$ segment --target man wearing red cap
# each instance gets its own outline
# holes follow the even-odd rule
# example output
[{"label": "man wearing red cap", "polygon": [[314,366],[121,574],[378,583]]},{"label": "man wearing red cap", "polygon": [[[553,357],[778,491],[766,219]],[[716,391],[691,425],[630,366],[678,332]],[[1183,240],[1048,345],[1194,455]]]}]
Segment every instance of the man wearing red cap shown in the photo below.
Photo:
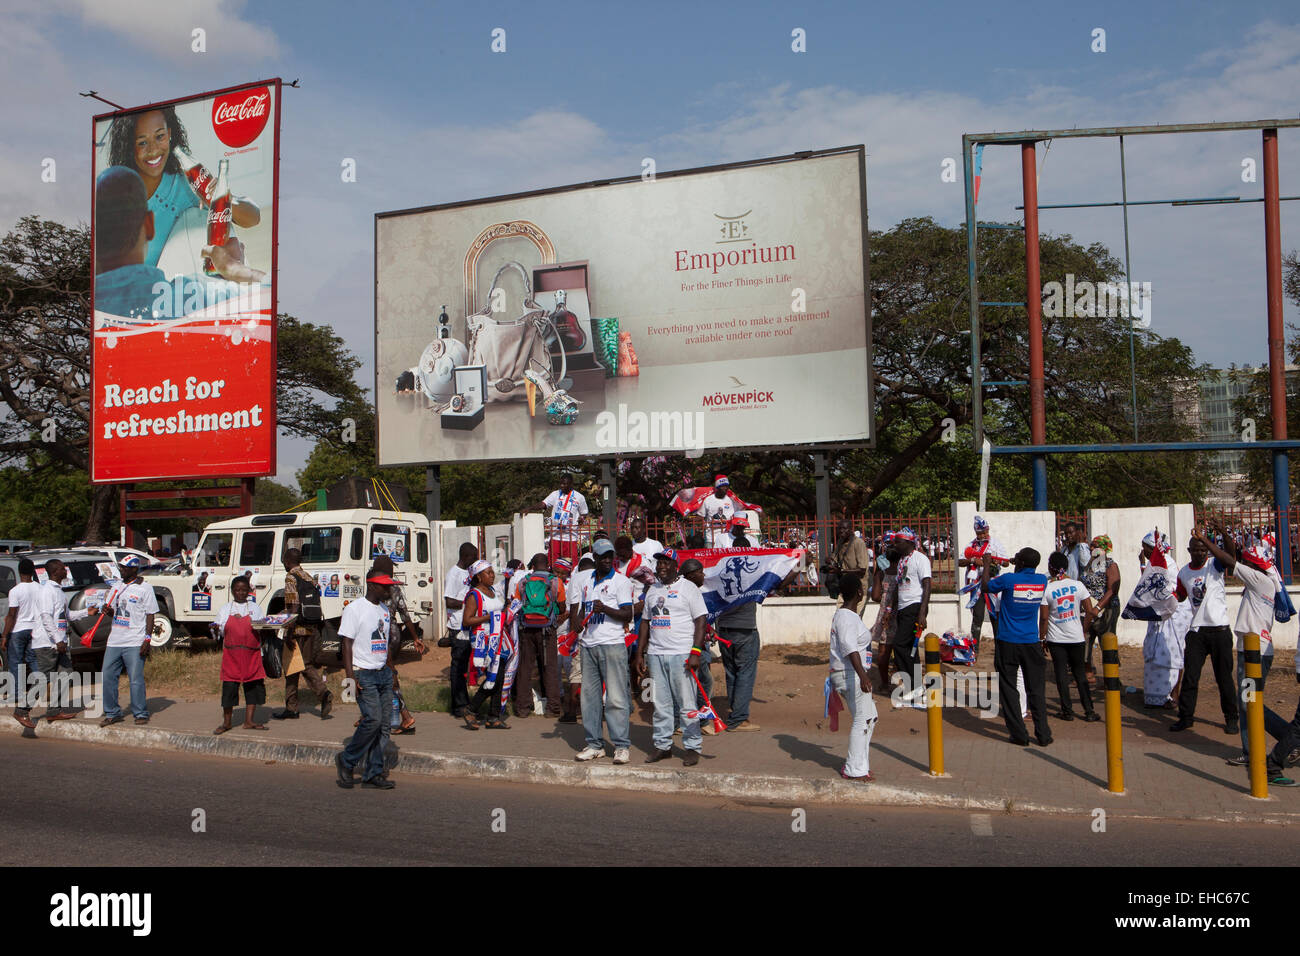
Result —
[{"label": "man wearing red cap", "polygon": [[391,614],[387,605],[394,579],[371,568],[366,579],[367,588],[364,599],[352,601],[344,608],[338,629],[343,645],[343,659],[346,678],[354,684],[362,719],[344,749],[335,758],[339,786],[351,789],[354,785],[353,771],[362,764],[362,787],[376,789],[393,789],[395,784],[384,775],[384,754],[390,735],[389,709],[393,698],[392,644],[390,640]]},{"label": "man wearing red cap", "polygon": [[731,547],[730,521],[736,515],[736,506],[730,496],[730,480],[724,475],[719,475],[715,478],[713,495],[708,497],[698,506],[697,513],[705,520],[707,539],[711,548],[724,548]]}]

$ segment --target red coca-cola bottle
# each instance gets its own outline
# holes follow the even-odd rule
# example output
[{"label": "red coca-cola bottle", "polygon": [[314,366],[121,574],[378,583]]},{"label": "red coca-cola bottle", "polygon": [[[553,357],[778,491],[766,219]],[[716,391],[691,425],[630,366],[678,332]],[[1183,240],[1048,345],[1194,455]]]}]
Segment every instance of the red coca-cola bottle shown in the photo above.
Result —
[{"label": "red coca-cola bottle", "polygon": [[[217,177],[212,188],[207,227],[207,245],[212,246],[224,245],[232,235],[232,200],[228,180],[228,160],[222,159],[219,163]],[[204,272],[210,276],[219,276],[210,258],[204,257]]]},{"label": "red coca-cola bottle", "polygon": [[214,185],[214,179],[206,168],[187,154],[179,147],[174,147],[173,152],[181,167],[191,188],[203,206],[210,206]]}]

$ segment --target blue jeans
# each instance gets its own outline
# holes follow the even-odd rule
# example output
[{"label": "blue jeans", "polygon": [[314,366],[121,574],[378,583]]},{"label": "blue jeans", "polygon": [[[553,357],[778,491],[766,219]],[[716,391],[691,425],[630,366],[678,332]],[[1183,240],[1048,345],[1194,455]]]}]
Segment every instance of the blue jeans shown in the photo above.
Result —
[{"label": "blue jeans", "polygon": [[131,647],[106,647],[101,674],[104,698],[104,717],[109,718],[121,717],[122,713],[119,704],[119,678],[125,669],[129,682],[131,711],[134,717],[147,719],[149,715],[144,677],[144,663],[139,646]]},{"label": "blue jeans", "polygon": [[32,644],[32,630],[15,631],[10,634],[6,652],[6,657],[9,673],[13,676],[15,695],[15,715],[26,716],[30,711],[27,679],[29,675],[38,672],[38,664]]},{"label": "blue jeans", "polygon": [[[604,750],[604,744],[601,716],[608,726],[611,742],[615,749],[630,747],[630,692],[628,662],[626,647],[621,643],[581,648],[582,664],[581,711],[587,746]],[[604,686],[604,702],[602,707],[602,682]]]},{"label": "blue jeans", "polygon": [[384,752],[390,736],[390,716],[393,698],[393,671],[387,666],[378,669],[354,669],[358,705],[361,712],[361,721],[343,751],[343,763],[350,772],[365,762],[362,772],[363,782],[380,777],[383,772]]},{"label": "blue jeans", "polygon": [[761,644],[758,629],[741,630],[724,628],[719,630],[720,636],[731,642],[731,646],[722,645],[721,656],[724,667],[730,708],[727,724],[733,726],[749,719],[749,709],[753,693]]},{"label": "blue jeans", "polygon": [[1298,704],[1295,716],[1289,724],[1282,722],[1275,732],[1274,726],[1269,720],[1270,715],[1274,716],[1271,711],[1265,708],[1266,726],[1269,732],[1278,738],[1278,742],[1271,754],[1268,763],[1280,769],[1285,767],[1285,761],[1292,751],[1300,746],[1300,704]]},{"label": "blue jeans", "polygon": [[688,750],[699,752],[702,748],[702,732],[699,718],[687,718],[687,711],[695,711],[697,688],[694,679],[685,666],[689,654],[648,654],[649,675],[652,681],[652,696],[654,705],[653,726],[653,742],[656,750],[671,750],[673,732],[679,717],[683,731],[683,746]]}]

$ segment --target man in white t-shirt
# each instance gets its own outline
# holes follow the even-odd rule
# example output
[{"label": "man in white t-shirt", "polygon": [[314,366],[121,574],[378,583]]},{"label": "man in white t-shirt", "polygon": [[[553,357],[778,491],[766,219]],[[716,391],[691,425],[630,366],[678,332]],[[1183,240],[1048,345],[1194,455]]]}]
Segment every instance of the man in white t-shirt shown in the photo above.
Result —
[{"label": "man in white t-shirt", "polygon": [[709,548],[726,548],[731,547],[730,521],[737,511],[735,504],[730,495],[730,480],[724,475],[719,475],[715,478],[713,494],[705,498],[696,511],[705,521],[707,539]]},{"label": "man in white t-shirt", "polygon": [[33,647],[36,655],[38,668],[48,683],[49,707],[44,718],[50,721],[75,718],[75,711],[66,697],[66,683],[58,676],[73,671],[68,648],[68,621],[86,618],[88,610],[69,611],[63,587],[69,576],[66,565],[58,559],[50,559],[45,565],[46,579],[42,586],[39,626],[33,632]]},{"label": "man in white t-shirt", "polygon": [[632,538],[634,551],[642,556],[645,561],[652,563],[655,559],[655,555],[664,550],[660,542],[647,536],[646,523],[642,517],[637,517],[632,520],[629,528]]},{"label": "man in white t-shirt", "polygon": [[1073,675],[1083,708],[1083,720],[1096,723],[1101,718],[1095,711],[1085,666],[1085,620],[1089,625],[1097,613],[1086,587],[1081,582],[1068,577],[1069,559],[1063,552],[1053,552],[1048,561],[1049,578],[1041,605],[1039,631],[1040,639],[1045,640],[1051,653],[1061,705],[1060,720],[1070,721],[1074,719],[1069,688],[1070,675]]},{"label": "man in white t-shirt", "polygon": [[468,685],[466,676],[470,661],[472,643],[467,632],[462,629],[463,602],[468,592],[468,568],[479,559],[479,551],[473,543],[465,542],[460,546],[457,564],[448,569],[445,577],[443,591],[446,610],[446,637],[450,640],[451,650],[450,679],[452,716],[457,719],[462,717],[469,703]]},{"label": "man in white t-shirt", "polygon": [[693,766],[698,763],[702,745],[701,723],[697,712],[695,671],[703,649],[707,617],[707,610],[700,588],[680,575],[676,550],[666,550],[655,554],[656,580],[646,591],[634,665],[641,676],[651,678],[654,707],[653,726],[654,751],[645,759],[648,764],[671,758],[672,737],[679,718],[683,729],[684,765]]},{"label": "man in white t-shirt", "polygon": [[908,675],[911,689],[904,699],[919,700],[924,690],[920,679],[919,658],[916,650],[918,629],[923,631],[927,624],[932,578],[932,566],[927,556],[918,549],[916,534],[907,528],[894,535],[893,542],[899,554],[895,618],[897,623],[890,646],[895,672]]},{"label": "man in white t-shirt", "polygon": [[616,572],[614,547],[606,538],[593,542],[594,572],[581,583],[580,602],[570,606],[571,627],[579,633],[582,674],[581,708],[587,746],[575,756],[579,762],[597,759],[605,755],[602,721],[608,726],[616,764],[626,764],[630,758],[630,705],[629,666],[624,627],[632,622],[635,602],[631,580]]},{"label": "man in white t-shirt", "polygon": [[395,581],[387,575],[372,570],[366,576],[366,597],[351,602],[344,608],[338,629],[343,644],[342,653],[346,678],[353,682],[362,719],[344,749],[335,758],[339,787],[352,788],[354,784],[353,771],[364,763],[362,770],[362,788],[391,790],[396,786],[384,773],[384,753],[390,737],[390,716],[393,699],[392,643],[390,639],[391,613],[387,604]]},{"label": "man in white t-shirt", "polygon": [[1240,733],[1238,702],[1233,670],[1233,640],[1229,626],[1224,577],[1227,565],[1216,558],[1211,559],[1204,536],[1192,538],[1187,549],[1192,561],[1178,571],[1176,595],[1179,601],[1190,600],[1193,613],[1185,641],[1183,677],[1178,702],[1179,720],[1169,728],[1175,732],[1189,729],[1194,723],[1200,675],[1207,656],[1211,661],[1225,720],[1225,733],[1232,735]]},{"label": "man in white t-shirt", "polygon": [[112,616],[112,628],[108,638],[101,672],[104,696],[104,716],[99,725],[103,727],[122,722],[124,718],[119,705],[119,679],[125,669],[128,677],[131,708],[136,725],[148,724],[149,715],[143,670],[150,651],[150,639],[158,606],[152,586],[138,574],[146,561],[139,556],[127,554],[119,562],[120,579],[110,591],[104,604]]},{"label": "man in white t-shirt", "polygon": [[548,557],[552,564],[561,556],[577,562],[581,553],[578,530],[581,519],[589,514],[588,504],[584,496],[574,489],[572,473],[565,472],[560,476],[559,488],[548,495],[543,502],[550,533]]},{"label": "man in white t-shirt", "polygon": [[25,728],[32,729],[35,725],[30,716],[29,676],[39,673],[39,667],[33,644],[33,634],[40,623],[41,598],[43,586],[36,582],[35,565],[30,559],[22,558],[18,565],[20,583],[13,586],[8,596],[9,606],[0,643],[4,648],[9,671],[12,676],[16,705],[13,716]]},{"label": "man in white t-shirt", "polygon": [[[1264,549],[1259,547],[1238,555],[1231,537],[1223,532],[1217,521],[1209,519],[1208,526],[1223,535],[1225,547],[1220,549],[1203,530],[1193,530],[1193,540],[1202,540],[1208,552],[1242,583],[1244,591],[1233,631],[1237,640],[1237,685],[1241,690],[1239,704],[1244,711],[1251,693],[1261,695],[1274,659],[1273,634],[1277,593],[1282,587],[1281,579]],[[1265,730],[1280,742],[1266,760],[1270,786],[1295,786],[1295,781],[1285,777],[1283,770],[1294,746],[1287,741],[1291,725],[1265,705]],[[1256,686],[1246,684],[1244,638],[1247,633],[1259,634],[1261,676]],[[1249,766],[1249,742],[1244,722],[1241,728],[1242,754],[1228,760],[1229,765]],[[1297,679],[1300,680],[1300,662],[1297,663]],[[1300,707],[1296,717],[1300,721]]]},{"label": "man in white t-shirt", "polygon": [[[563,711],[560,722],[576,724],[580,707],[579,697],[582,686],[582,657],[580,649],[580,634],[572,638],[570,655],[561,659],[562,677],[565,685]],[[565,585],[566,613],[557,634],[557,644],[559,639],[575,633],[573,624],[576,608],[576,620],[581,621],[584,615],[581,610],[584,586],[593,575],[595,564],[594,559],[586,557],[580,560]]]}]

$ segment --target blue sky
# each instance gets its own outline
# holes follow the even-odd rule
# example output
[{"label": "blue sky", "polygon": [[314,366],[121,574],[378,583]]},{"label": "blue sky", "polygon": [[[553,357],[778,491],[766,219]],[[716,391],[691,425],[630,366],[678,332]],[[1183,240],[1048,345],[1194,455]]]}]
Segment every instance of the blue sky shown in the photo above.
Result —
[{"label": "blue sky", "polygon": [[[963,131],[1294,117],[1300,113],[1300,10],[1286,3],[961,4],[616,3],[468,4],[317,2],[6,0],[0,21],[0,80],[8,91],[0,155],[0,228],[31,212],[70,222],[89,219],[89,119],[104,107],[75,95],[91,87],[126,107],[273,76],[301,80],[301,89],[284,91],[279,305],[305,320],[332,324],[364,360],[364,384],[372,378],[374,212],[636,173],[647,155],[661,170],[865,142],[871,227],[884,229],[905,216],[930,215],[951,226],[963,220],[961,185],[940,183],[940,163],[958,155]],[[1153,282],[1155,331],[1184,339],[1204,362],[1265,361],[1261,205],[1241,207],[1147,208],[1131,212],[1134,279]],[[1240,182],[1240,160],[1261,155],[1258,133],[1148,138],[1129,143],[1130,198],[1261,194],[1261,184]],[[1041,202],[1118,200],[1118,156],[1114,142],[1060,140],[1041,159]],[[980,218],[1016,219],[1020,170],[1013,150],[989,151]],[[1123,250],[1118,210],[1043,214],[1043,229]],[[1282,195],[1300,195],[1300,129],[1281,133]],[[280,442],[280,478],[290,483],[308,448],[299,441]],[[1300,247],[1300,205],[1283,204],[1283,247]],[[192,28],[207,30],[207,53],[190,51]],[[39,180],[45,156],[59,163],[56,183]],[[357,160],[357,183],[342,183],[342,159]],[[807,53],[791,52],[791,30],[806,30]],[[491,30],[506,30],[506,53],[491,53]],[[1106,30],[1106,52],[1091,52],[1092,30]]]}]

